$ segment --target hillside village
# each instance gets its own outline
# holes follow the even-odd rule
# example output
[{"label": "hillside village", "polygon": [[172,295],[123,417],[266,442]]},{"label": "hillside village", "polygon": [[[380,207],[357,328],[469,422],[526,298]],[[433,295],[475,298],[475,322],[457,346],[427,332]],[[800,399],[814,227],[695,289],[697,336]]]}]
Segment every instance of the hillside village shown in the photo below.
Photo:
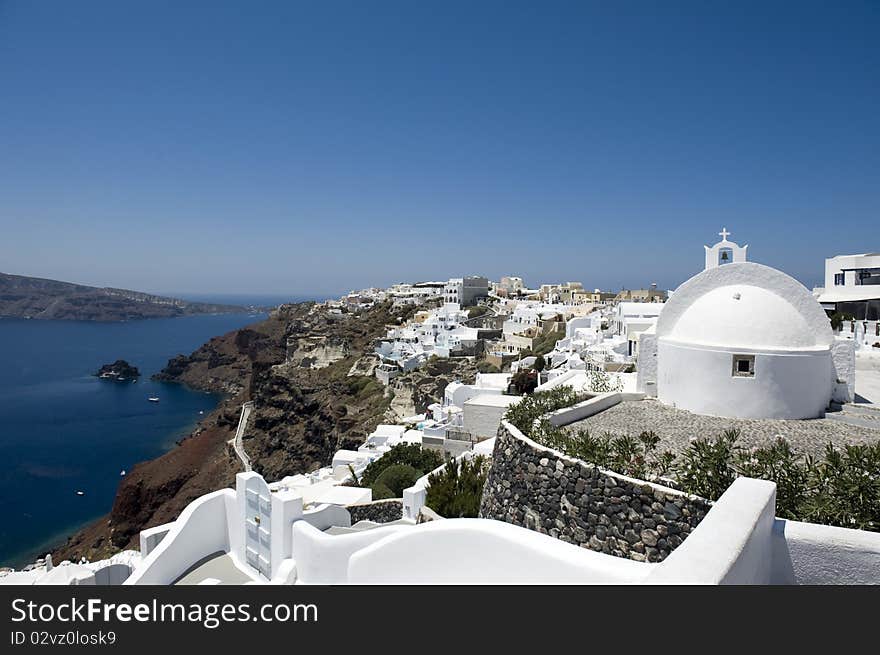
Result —
[{"label": "hillside village", "polygon": [[[336,443],[309,435],[309,457],[321,465],[292,473],[284,453],[249,450],[255,432],[268,434],[301,399],[300,387],[284,389],[277,406],[260,408],[251,400],[240,406],[229,454],[240,468],[233,485],[194,498],[173,521],[140,529],[139,546],[97,561],[53,562],[50,555],[24,570],[0,572],[0,584],[192,584],[573,583],[828,584],[880,582],[880,505],[847,506],[845,490],[814,498],[771,473],[783,465],[805,480],[836,462],[840,476],[858,475],[859,493],[880,502],[880,254],[850,255],[826,259],[825,287],[809,290],[783,272],[749,260],[747,251],[723,228],[718,242],[705,248],[705,267],[675,289],[590,290],[573,280],[528,288],[522,278],[508,275],[495,282],[478,275],[360,290],[300,310],[285,328],[286,340],[251,384],[284,386],[291,375],[339,375],[351,396],[371,399],[356,410],[329,408],[321,421],[376,423],[362,442]],[[295,332],[290,324],[319,316],[322,324],[361,318],[387,318],[378,337],[328,337],[327,331]],[[716,470],[709,465],[722,455],[731,463]]]}]

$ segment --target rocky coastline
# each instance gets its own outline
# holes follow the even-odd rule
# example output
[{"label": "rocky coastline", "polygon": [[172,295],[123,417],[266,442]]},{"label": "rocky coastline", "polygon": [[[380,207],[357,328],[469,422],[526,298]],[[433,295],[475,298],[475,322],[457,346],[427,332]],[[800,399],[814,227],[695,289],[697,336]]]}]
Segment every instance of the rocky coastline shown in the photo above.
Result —
[{"label": "rocky coastline", "polygon": [[244,313],[250,310],[244,307],[234,305],[194,302],[124,289],[106,287],[102,288],[54,280],[0,273],[0,317],[42,320],[73,320],[111,322],[155,318],[166,318],[199,314]]},{"label": "rocky coastline", "polygon": [[424,411],[430,403],[438,401],[447,381],[472,379],[476,371],[473,360],[438,360],[395,380],[394,387],[386,388],[373,377],[370,364],[376,339],[383,337],[388,326],[408,319],[418,308],[394,309],[388,303],[354,314],[338,316],[311,302],[280,306],[261,322],[211,339],[191,354],[175,356],[154,379],[184,384],[194,389],[221,393],[225,396],[216,409],[203,417],[194,431],[170,451],[153,460],[137,464],[121,481],[110,513],[76,533],[52,553],[54,560],[100,559],[126,548],[137,548],[140,530],[174,520],[189,502],[206,493],[232,485],[241,465],[228,441],[233,438],[243,402],[255,402],[244,444],[255,470],[270,480],[327,466],[336,449],[357,447],[379,424]]}]

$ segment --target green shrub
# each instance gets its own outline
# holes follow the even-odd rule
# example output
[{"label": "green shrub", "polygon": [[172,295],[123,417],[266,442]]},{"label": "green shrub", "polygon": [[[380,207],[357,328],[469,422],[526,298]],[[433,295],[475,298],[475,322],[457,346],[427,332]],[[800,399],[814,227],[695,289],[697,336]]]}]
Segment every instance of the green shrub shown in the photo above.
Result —
[{"label": "green shrub", "polygon": [[393,464],[386,467],[376,479],[371,487],[374,491],[374,498],[376,487],[380,488],[384,487],[391,491],[393,498],[401,498],[403,494],[403,490],[413,485],[424,473],[407,464]]},{"label": "green shrub", "polygon": [[418,478],[443,464],[443,458],[435,451],[421,448],[420,444],[400,444],[393,447],[381,457],[368,465],[361,476],[359,487],[372,487],[384,470],[392,465],[401,464],[409,466],[419,472]]},{"label": "green shrub", "polygon": [[485,360],[481,360],[483,361],[478,362],[476,366],[478,372],[483,373],[500,373],[501,369],[497,366]]},{"label": "green shrub", "polygon": [[396,498],[395,494],[386,486],[378,483],[371,486],[372,494],[372,500],[378,500]]},{"label": "green shrub", "polygon": [[667,475],[672,467],[674,456],[670,451],[657,452],[659,437],[653,432],[646,431],[634,438],[628,435],[618,436],[607,433],[597,437],[592,436],[587,430],[581,430],[574,434],[564,432],[560,430],[551,447],[589,463],[636,478],[649,479]]},{"label": "green shrub", "polygon": [[441,471],[430,476],[426,499],[426,505],[442,516],[448,518],[474,518],[478,517],[482,494],[488,473],[488,466],[485,458],[480,455],[468,460],[450,460]]},{"label": "green shrub", "polygon": [[538,385],[538,376],[536,371],[532,370],[521,370],[514,374],[510,379],[510,383],[519,395],[525,395],[532,394]]},{"label": "green shrub", "polygon": [[810,492],[804,500],[801,509],[803,520],[850,528],[876,531],[880,530],[880,442],[869,445],[847,445],[841,451],[828,444],[822,461],[816,464],[807,459],[806,464],[810,479]]},{"label": "green shrub", "polygon": [[719,437],[713,440],[707,439],[696,439],[686,449],[677,468],[677,481],[685,491],[713,500],[717,499],[732,483],[736,477],[736,472],[733,466],[732,457],[735,451],[735,443],[739,435],[736,430],[727,430]]},{"label": "green shrub", "polygon": [[733,455],[733,467],[739,475],[760,479],[773,480],[777,485],[777,516],[793,519],[803,514],[805,501],[809,492],[810,478],[810,468],[806,460],[794,452],[788,442],[778,437],[770,446],[763,448],[754,448],[747,450],[738,450]]},{"label": "green shrub", "polygon": [[504,418],[518,429],[525,435],[539,443],[552,447],[556,447],[556,443],[566,437],[566,433],[562,430],[554,427],[543,417],[550,412],[573,405],[579,401],[580,397],[571,387],[562,386],[549,390],[531,394],[522,398],[518,403],[511,405],[505,413]]}]

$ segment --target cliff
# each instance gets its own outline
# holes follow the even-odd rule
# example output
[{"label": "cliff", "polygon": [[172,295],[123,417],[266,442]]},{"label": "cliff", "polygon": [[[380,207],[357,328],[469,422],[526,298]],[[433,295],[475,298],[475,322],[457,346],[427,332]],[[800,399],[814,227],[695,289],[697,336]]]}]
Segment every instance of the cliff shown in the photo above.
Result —
[{"label": "cliff", "polygon": [[196,314],[219,313],[245,313],[247,309],[239,306],[193,302],[122,289],[94,287],[53,280],[0,273],[0,317],[102,321],[118,321],[148,318],[164,318]]},{"label": "cliff", "polygon": [[[54,560],[105,557],[121,548],[138,548],[139,530],[174,520],[186,505],[200,495],[232,484],[240,466],[228,442],[233,438],[242,402],[253,400],[255,405],[243,443],[255,469],[270,480],[328,465],[336,449],[357,447],[379,423],[391,421],[440,399],[446,381],[472,376],[472,362],[432,361],[425,370],[407,374],[387,390],[374,377],[362,373],[369,371],[374,341],[384,335],[387,326],[407,319],[416,309],[394,310],[387,304],[356,314],[333,315],[311,303],[281,306],[264,321],[210,340],[190,355],[174,357],[157,377],[202,389],[230,394],[219,406],[202,420],[197,429],[174,449],[154,460],[136,465],[120,483],[111,512],[75,535],[53,553]],[[399,393],[404,399],[397,409],[391,407]]]}]

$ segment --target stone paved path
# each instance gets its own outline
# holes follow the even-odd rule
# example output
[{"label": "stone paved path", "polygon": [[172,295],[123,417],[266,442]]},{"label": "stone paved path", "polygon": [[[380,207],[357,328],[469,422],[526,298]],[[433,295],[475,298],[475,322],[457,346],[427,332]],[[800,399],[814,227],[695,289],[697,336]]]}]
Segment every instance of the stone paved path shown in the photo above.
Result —
[{"label": "stone paved path", "polygon": [[655,400],[625,401],[596,415],[569,425],[568,430],[588,429],[594,435],[606,433],[637,435],[644,430],[653,430],[661,439],[658,448],[680,454],[692,438],[718,436],[726,429],[737,428],[741,433],[738,444],[745,447],[767,445],[778,435],[784,436],[796,451],[806,454],[821,455],[829,441],[839,447],[849,443],[872,443],[880,441],[880,418],[858,416],[857,422],[876,423],[876,429],[826,418],[807,420],[740,419],[705,416],[666,406]]}]

